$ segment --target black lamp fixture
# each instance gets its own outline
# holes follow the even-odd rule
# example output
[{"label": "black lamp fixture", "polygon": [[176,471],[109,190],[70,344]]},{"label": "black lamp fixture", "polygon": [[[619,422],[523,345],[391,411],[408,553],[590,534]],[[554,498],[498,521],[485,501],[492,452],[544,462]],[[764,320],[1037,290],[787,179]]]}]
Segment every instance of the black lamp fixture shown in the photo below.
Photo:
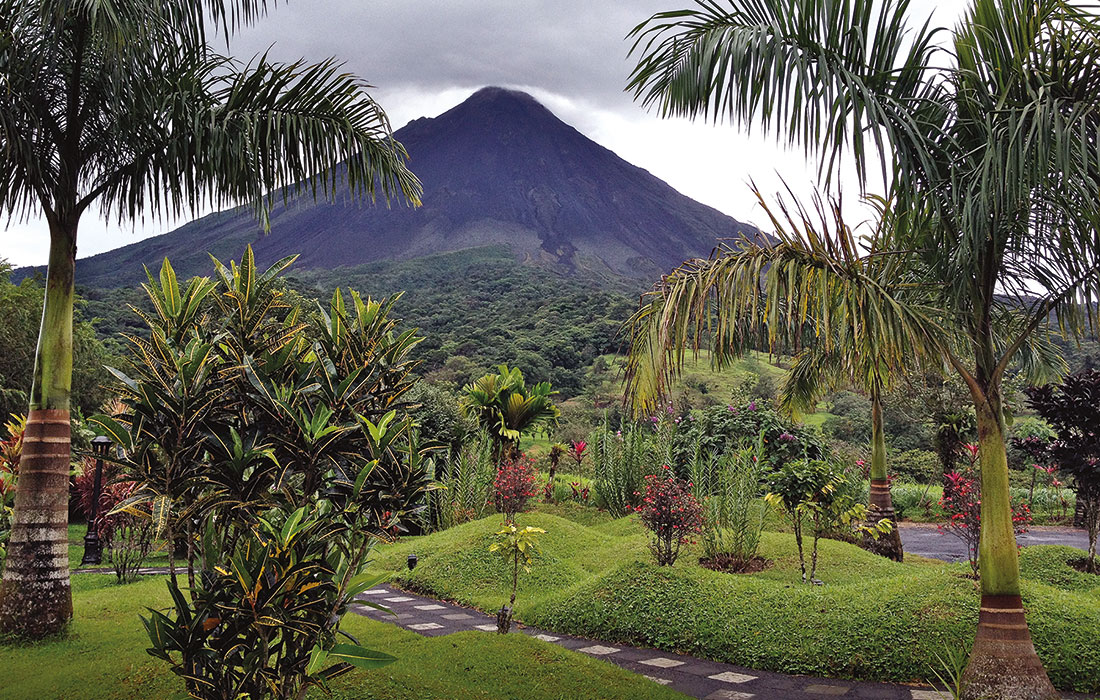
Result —
[{"label": "black lamp fixture", "polygon": [[84,554],[81,562],[81,566],[98,565],[102,560],[102,546],[97,529],[97,522],[98,508],[101,496],[103,464],[103,459],[108,453],[113,443],[111,439],[105,436],[98,436],[92,439],[92,449],[95,456],[95,472],[93,486],[93,495],[87,515],[87,531],[84,541]]},{"label": "black lamp fixture", "polygon": [[409,554],[407,558],[407,564],[409,571],[413,570],[416,566],[418,562],[418,557],[415,553],[413,554]]}]

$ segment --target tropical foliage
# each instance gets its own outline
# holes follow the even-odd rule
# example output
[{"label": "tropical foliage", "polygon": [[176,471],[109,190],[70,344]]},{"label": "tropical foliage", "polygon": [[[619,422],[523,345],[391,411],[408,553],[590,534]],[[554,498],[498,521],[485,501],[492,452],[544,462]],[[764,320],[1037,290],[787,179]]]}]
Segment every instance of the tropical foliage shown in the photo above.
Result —
[{"label": "tropical foliage", "polygon": [[771,504],[761,496],[768,469],[764,448],[765,438],[762,433],[753,444],[743,443],[740,449],[728,451],[720,456],[712,454],[692,462],[691,482],[697,500],[703,504],[704,518],[701,539],[708,566],[719,570],[740,571],[751,565],[756,558]]},{"label": "tropical foliage", "polygon": [[[733,0],[729,3],[701,0],[694,9],[656,14],[634,31],[639,62],[629,84],[638,98],[667,114],[759,125],[818,155],[828,183],[842,154],[848,154],[863,182],[877,155],[889,197],[886,209],[896,241],[852,249],[842,232],[771,251],[756,245],[726,261],[691,266],[673,279],[696,278],[698,294],[675,293],[643,316],[633,339],[639,352],[633,366],[644,392],[661,390],[662,365],[652,358],[684,340],[686,319],[707,316],[705,301],[717,290],[722,321],[714,327],[715,347],[737,347],[742,337],[740,309],[764,296],[777,313],[782,300],[793,301],[789,319],[812,319],[825,343],[846,326],[821,299],[837,298],[833,291],[816,299],[757,281],[763,271],[802,272],[801,282],[785,289],[846,286],[864,309],[874,309],[883,327],[865,330],[899,339],[911,336],[910,348],[931,347],[959,374],[972,394],[982,451],[982,536],[980,552],[984,606],[1021,620],[1018,556],[1013,536],[1003,409],[1003,384],[1010,365],[1037,330],[1046,330],[1053,315],[1066,333],[1078,336],[1090,322],[1099,292],[1096,201],[1100,190],[1100,155],[1095,148],[1100,28],[1092,11],[1064,0],[974,0],[954,31],[935,29],[926,22],[910,29],[908,0]],[[1007,643],[987,614],[966,672],[966,697],[1055,697],[1026,634]],[[852,260],[877,254],[922,292],[916,301],[851,271]],[[936,334],[936,327],[960,330],[966,351]],[[939,56],[937,41],[951,49]],[[778,316],[767,327],[775,335]]]},{"label": "tropical foliage", "polygon": [[[73,482],[83,511],[88,516],[88,527],[94,530],[99,539],[101,550],[114,570],[119,583],[130,583],[137,579],[139,568],[153,550],[153,524],[149,515],[151,503],[136,503],[131,500],[139,485],[124,474],[115,465],[108,463],[100,474],[99,498],[96,502],[96,470],[93,460],[87,459]],[[117,505],[130,501],[132,510],[142,510],[138,516],[134,512],[116,510]]]},{"label": "tropical foliage", "polygon": [[[819,541],[825,533],[836,529],[867,533],[873,536],[889,533],[894,524],[886,520],[865,524],[868,509],[853,497],[849,476],[835,464],[826,460],[796,460],[785,465],[769,477],[766,501],[781,508],[791,523],[797,547],[803,582],[821,585],[817,575]],[[808,524],[812,538],[812,545],[810,555],[810,571],[806,572],[806,560],[803,542],[804,532]]]},{"label": "tropical foliage", "polygon": [[496,454],[500,458],[516,451],[520,438],[523,434],[547,429],[559,416],[561,411],[554,405],[551,397],[556,393],[548,382],[540,382],[531,387],[526,386],[521,370],[501,365],[496,373],[485,375],[465,387],[462,406],[466,414],[476,420],[480,428],[488,432],[496,441]]},{"label": "tropical foliage", "polygon": [[511,565],[512,572],[511,581],[511,595],[508,605],[504,606],[498,611],[497,622],[498,633],[507,634],[510,629],[518,585],[519,571],[521,564],[525,572],[530,572],[533,561],[533,555],[538,552],[538,537],[542,534],[546,534],[546,530],[537,527],[527,526],[521,529],[512,521],[506,524],[504,528],[496,533],[496,538],[488,550],[506,559]]},{"label": "tropical foliage", "polygon": [[1066,377],[1060,386],[1049,385],[1033,388],[1027,391],[1029,403],[1054,429],[1055,437],[1046,449],[1049,459],[1059,472],[1070,478],[1079,503],[1084,505],[1085,521],[1089,535],[1089,549],[1085,569],[1091,573],[1097,573],[1096,553],[1098,534],[1100,530],[1100,431],[1100,370],[1086,370]]},{"label": "tropical foliage", "polygon": [[292,698],[355,665],[374,666],[392,658],[338,641],[339,621],[356,595],[380,580],[363,572],[375,541],[389,539],[417,517],[429,485],[426,459],[401,399],[414,384],[408,354],[418,340],[412,331],[396,333],[392,300],[374,301],[336,291],[329,305],[306,318],[286,303],[278,276],[293,260],[284,259],[265,271],[257,270],[250,247],[239,264],[215,262],[217,281],[197,278],[181,286],[167,260],[145,286],[156,312],[144,316],[149,337],[129,337],[131,374],[114,370],[124,407],[117,415],[96,417],[98,425],[125,448],[124,470],[140,485],[134,495],[113,510],[150,518],[158,534],[185,540],[187,585],[178,584],[176,560],[170,551],[172,611],[152,611],[146,622],[154,654],[169,661],[194,696],[208,698],[267,697]]},{"label": "tropical foliage", "polygon": [[6,545],[11,534],[15,495],[19,473],[18,469],[25,425],[25,420],[20,417],[16,417],[4,423],[4,437],[0,441],[0,562],[6,555]]},{"label": "tropical foliage", "polygon": [[67,567],[53,546],[65,536],[64,490],[69,458],[64,454],[72,387],[75,260],[81,218],[92,205],[120,220],[133,221],[145,215],[172,216],[248,202],[263,223],[279,192],[298,187],[333,198],[346,191],[355,195],[418,200],[421,185],[405,166],[405,150],[391,138],[387,116],[366,92],[366,83],[345,71],[334,58],[320,63],[271,61],[266,54],[245,64],[212,48],[209,33],[221,34],[227,48],[233,32],[266,12],[267,0],[231,0],[89,3],[1,0],[0,9],[0,167],[0,208],[12,218],[43,216],[50,230],[50,250],[42,317],[29,396],[28,437],[24,454],[26,487],[17,495],[15,510],[36,515],[15,520],[22,532],[6,561],[0,593],[0,629],[32,638],[59,632],[73,615]]}]

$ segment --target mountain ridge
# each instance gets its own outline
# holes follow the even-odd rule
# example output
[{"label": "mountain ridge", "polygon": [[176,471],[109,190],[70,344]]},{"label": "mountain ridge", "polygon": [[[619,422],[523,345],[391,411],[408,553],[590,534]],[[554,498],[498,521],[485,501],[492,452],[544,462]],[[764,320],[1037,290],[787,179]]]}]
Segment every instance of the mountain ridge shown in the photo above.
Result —
[{"label": "mountain ridge", "polygon": [[651,280],[689,258],[709,255],[720,239],[758,235],[757,230],[681,194],[660,179],[584,136],[527,93],[488,86],[435,118],[416,118],[394,133],[410,154],[409,165],[424,184],[423,206],[414,209],[398,202],[387,208],[359,202],[314,201],[305,186],[272,209],[270,233],[263,235],[248,206],[214,213],[175,229],[77,262],[77,284],[90,287],[124,286],[144,280],[143,264],[153,268],[167,255],[181,275],[209,274],[209,253],[223,260],[238,258],[245,245],[252,244],[260,264],[298,253],[298,269],[335,268],[385,260],[405,260],[489,245],[507,244],[519,262],[559,267],[569,271]]}]

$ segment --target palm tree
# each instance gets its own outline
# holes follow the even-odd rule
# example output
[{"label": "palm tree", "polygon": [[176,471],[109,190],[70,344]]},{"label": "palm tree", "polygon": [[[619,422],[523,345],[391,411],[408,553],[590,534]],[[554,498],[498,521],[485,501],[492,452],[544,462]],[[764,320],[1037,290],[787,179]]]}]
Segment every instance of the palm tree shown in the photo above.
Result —
[{"label": "palm tree", "polygon": [[[1019,350],[1055,315],[1063,331],[1077,336],[1093,323],[1090,313],[1100,293],[1097,199],[1100,192],[1100,153],[1096,149],[1100,102],[1100,32],[1095,15],[1066,0],[975,0],[955,30],[932,29],[926,21],[914,31],[907,25],[908,0],[698,0],[693,9],[656,14],[635,29],[635,51],[642,54],[630,82],[637,97],[667,114],[757,124],[816,153],[828,179],[836,162],[849,154],[863,179],[877,152],[899,220],[896,252],[913,251],[936,316],[965,335],[966,352],[938,338],[938,352],[968,386],[975,408],[981,452],[981,611],[977,636],[964,677],[967,698],[1050,698],[1057,697],[1034,651],[1021,602],[1018,557],[1012,526],[1001,387],[1007,369]],[[641,352],[657,349],[660,333],[649,333]],[[1014,331],[998,343],[994,330],[999,324]],[[943,32],[949,49],[939,49],[935,41]],[[881,298],[906,305],[883,289]]]},{"label": "palm tree", "polygon": [[146,215],[174,215],[249,201],[263,222],[277,192],[305,181],[314,195],[334,196],[345,187],[359,195],[402,196],[415,203],[421,187],[406,166],[404,150],[392,138],[385,112],[365,93],[366,83],[342,71],[337,62],[277,64],[262,56],[245,65],[213,51],[206,41],[209,31],[229,35],[265,12],[267,0],[139,1],[0,0],[0,202],[8,216],[44,215],[51,239],[45,298],[11,545],[0,591],[0,630],[32,638],[53,633],[64,627],[72,613],[66,550],[74,266],[80,219],[92,204],[121,221]]},{"label": "palm tree", "polygon": [[486,374],[465,387],[461,404],[463,412],[478,421],[479,427],[492,436],[494,443],[494,458],[498,460],[512,456],[517,449],[522,434],[542,428],[555,421],[560,415],[560,411],[553,403],[551,397],[559,392],[552,390],[550,382],[541,382],[531,387],[527,387],[520,369],[499,365],[497,373]]},{"label": "palm tree", "polygon": [[707,261],[689,262],[665,278],[656,290],[648,294],[632,319],[632,341],[626,376],[629,397],[637,407],[652,408],[682,366],[683,348],[709,341],[713,361],[721,368],[758,344],[774,350],[796,349],[795,361],[781,389],[781,404],[793,414],[814,405],[826,390],[853,383],[868,391],[872,407],[871,483],[868,516],[875,524],[884,519],[895,525],[889,534],[870,543],[874,552],[901,562],[903,553],[887,481],[885,436],[882,419],[882,396],[908,365],[936,357],[943,330],[929,317],[935,311],[922,305],[923,288],[914,282],[909,268],[916,260],[913,253],[893,254],[887,230],[881,224],[872,235],[860,241],[844,222],[838,202],[826,207],[820,199],[813,213],[799,206],[792,213],[781,202],[778,216],[757,192],[758,200],[772,221],[779,244],[742,242]]},{"label": "palm tree", "polygon": [[890,521],[891,531],[867,538],[864,545],[875,553],[900,562],[904,557],[904,551],[892,502],[887,470],[885,431],[883,425],[883,394],[889,390],[892,374],[880,360],[874,348],[869,349],[835,346],[829,351],[823,345],[815,344],[807,347],[797,355],[781,391],[781,402],[791,413],[814,405],[824,392],[848,384],[857,384],[867,392],[871,405],[871,448],[869,501],[867,514],[869,522]]}]

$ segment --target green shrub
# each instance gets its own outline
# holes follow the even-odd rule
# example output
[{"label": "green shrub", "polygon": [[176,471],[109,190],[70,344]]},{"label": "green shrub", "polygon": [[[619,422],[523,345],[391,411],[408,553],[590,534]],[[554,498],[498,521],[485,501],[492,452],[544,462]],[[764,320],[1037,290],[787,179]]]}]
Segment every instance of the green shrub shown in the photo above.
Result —
[{"label": "green shrub", "polygon": [[[837,531],[849,534],[854,530],[868,529],[861,524],[868,510],[863,502],[852,494],[857,491],[849,474],[834,463],[824,460],[797,460],[786,464],[768,479],[769,492],[765,498],[769,503],[781,507],[791,523],[795,536],[803,582],[821,584],[816,576],[820,538],[828,532]],[[813,538],[810,559],[810,570],[807,575],[803,543],[803,525],[808,523]],[[889,531],[890,525],[886,521],[867,531],[876,536],[880,530]]]},{"label": "green shrub", "polygon": [[630,513],[639,502],[645,476],[656,472],[660,465],[655,464],[657,453],[654,434],[642,428],[632,427],[613,432],[609,430],[606,425],[589,438],[596,505],[607,510],[617,518]]},{"label": "green shrub", "polygon": [[458,524],[483,517],[492,508],[492,490],[497,468],[492,457],[493,442],[483,433],[476,439],[465,443],[455,452],[440,456],[431,461],[432,477],[440,488],[429,492],[427,513],[429,529],[435,531],[445,529]]},{"label": "green shrub", "polygon": [[181,594],[173,548],[169,547],[171,611],[152,613],[147,622],[152,654],[166,660],[185,681],[188,694],[198,698],[295,698],[355,664],[373,666],[393,658],[336,640],[340,623],[351,599],[378,579],[361,577],[377,539],[388,539],[419,516],[428,482],[426,461],[411,420],[393,409],[414,383],[410,353],[417,341],[413,331],[398,332],[391,311],[395,300],[372,301],[352,292],[350,308],[341,290],[306,323],[286,298],[278,276],[294,259],[283,259],[265,271],[257,270],[250,247],[239,265],[216,263],[217,282],[195,278],[181,288],[169,262],[145,286],[156,312],[143,316],[149,337],[130,336],[132,377],[115,370],[124,407],[118,414],[94,419],[126,449],[121,469],[140,486],[118,509],[149,503],[152,526],[172,543],[179,535],[185,542],[188,597]]},{"label": "green shrub", "polygon": [[938,501],[942,495],[942,486],[931,484],[921,485],[917,484],[895,483],[891,485],[891,496],[897,519],[904,520],[925,521],[944,518],[943,513]]},{"label": "green shrub", "polygon": [[695,462],[693,470],[693,484],[697,498],[704,504],[704,521],[701,539],[705,556],[715,565],[724,565],[735,570],[741,568],[756,558],[763,529],[769,509],[767,501],[761,498],[762,482],[766,468],[763,456],[763,436],[754,447],[727,453],[717,460],[709,460],[705,463]]},{"label": "green shrub", "polygon": [[736,405],[718,405],[693,413],[690,419],[682,419],[672,441],[672,454],[670,464],[682,477],[687,474],[688,465],[699,454],[721,455],[739,448],[743,442],[754,441],[763,433],[765,441],[766,459],[770,468],[775,469],[789,461],[806,457],[813,459],[822,457],[826,451],[823,441],[816,431],[783,417],[769,402],[753,400]]},{"label": "green shrub", "polygon": [[891,453],[887,460],[887,469],[889,473],[897,476],[898,480],[921,484],[940,483],[941,467],[938,456],[933,452],[922,450],[906,450],[906,451]]}]

